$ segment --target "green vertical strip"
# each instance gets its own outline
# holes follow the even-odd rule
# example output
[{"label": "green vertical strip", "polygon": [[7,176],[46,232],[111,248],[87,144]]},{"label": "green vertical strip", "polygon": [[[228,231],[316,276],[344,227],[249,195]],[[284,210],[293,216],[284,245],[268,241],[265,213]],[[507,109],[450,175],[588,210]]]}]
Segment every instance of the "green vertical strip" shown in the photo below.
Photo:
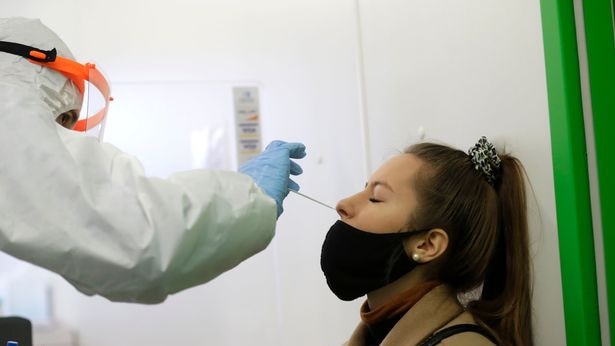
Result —
[{"label": "green vertical strip", "polygon": [[615,39],[613,29],[613,10],[611,0],[592,0],[583,2],[588,65],[592,107],[599,193],[604,250],[605,274],[609,317],[610,339],[611,345],[615,345],[615,213],[615,166],[612,152],[615,147],[615,137],[613,133],[615,129]]},{"label": "green vertical strip", "polygon": [[559,241],[567,344],[577,346],[595,346],[601,343],[592,224],[589,191],[588,168],[587,164],[576,33],[573,2],[569,0],[541,0],[541,6],[549,107]]}]

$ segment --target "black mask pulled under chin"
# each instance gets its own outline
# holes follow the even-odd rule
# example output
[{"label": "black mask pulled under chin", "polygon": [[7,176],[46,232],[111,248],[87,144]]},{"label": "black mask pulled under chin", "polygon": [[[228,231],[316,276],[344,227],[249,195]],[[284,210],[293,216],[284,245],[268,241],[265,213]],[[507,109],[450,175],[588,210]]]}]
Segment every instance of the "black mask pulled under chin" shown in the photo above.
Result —
[{"label": "black mask pulled under chin", "polygon": [[395,233],[371,233],[357,229],[339,220],[330,228],[323,243],[321,255],[321,267],[331,290],[339,298],[346,301],[353,300],[396,280],[416,267],[417,263],[410,259],[404,251],[402,239],[423,231],[418,231]]}]

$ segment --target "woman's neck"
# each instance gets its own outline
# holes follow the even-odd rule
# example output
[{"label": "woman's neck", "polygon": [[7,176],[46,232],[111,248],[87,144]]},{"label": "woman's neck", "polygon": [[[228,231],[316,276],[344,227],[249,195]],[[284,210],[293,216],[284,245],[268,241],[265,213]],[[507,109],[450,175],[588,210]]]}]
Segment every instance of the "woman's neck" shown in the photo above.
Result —
[{"label": "woman's neck", "polygon": [[370,309],[373,310],[385,304],[395,297],[419,284],[427,281],[420,267],[417,267],[397,280],[385,286],[368,293],[367,296],[367,301]]}]

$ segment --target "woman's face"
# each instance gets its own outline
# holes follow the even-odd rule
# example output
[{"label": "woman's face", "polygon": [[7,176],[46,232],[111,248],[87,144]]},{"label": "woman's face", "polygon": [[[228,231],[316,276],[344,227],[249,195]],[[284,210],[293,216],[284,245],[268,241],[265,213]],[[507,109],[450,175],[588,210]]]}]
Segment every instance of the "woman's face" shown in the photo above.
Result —
[{"label": "woman's face", "polygon": [[408,224],[409,218],[416,208],[417,203],[414,182],[416,176],[423,163],[412,154],[401,154],[390,159],[377,170],[366,184],[365,189],[353,195],[338,202],[336,209],[342,220],[353,227],[372,233],[392,233],[404,230]]}]

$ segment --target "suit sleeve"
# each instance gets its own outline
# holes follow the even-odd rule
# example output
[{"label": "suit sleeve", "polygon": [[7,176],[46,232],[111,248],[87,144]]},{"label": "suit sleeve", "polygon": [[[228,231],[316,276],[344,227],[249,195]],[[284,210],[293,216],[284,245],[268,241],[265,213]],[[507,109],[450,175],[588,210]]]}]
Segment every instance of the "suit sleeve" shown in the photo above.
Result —
[{"label": "suit sleeve", "polygon": [[0,106],[0,156],[3,162],[0,171],[0,249],[8,254],[58,273],[82,292],[90,295],[97,294],[113,301],[156,303],[163,301],[168,295],[208,281],[265,248],[274,235],[276,216],[276,202],[261,191],[248,176],[233,172],[197,170],[176,173],[167,179],[147,177],[136,159],[111,146],[60,128],[49,116],[49,111],[43,104],[19,97],[24,93],[12,93],[10,88],[2,88],[2,98],[10,101]]}]

